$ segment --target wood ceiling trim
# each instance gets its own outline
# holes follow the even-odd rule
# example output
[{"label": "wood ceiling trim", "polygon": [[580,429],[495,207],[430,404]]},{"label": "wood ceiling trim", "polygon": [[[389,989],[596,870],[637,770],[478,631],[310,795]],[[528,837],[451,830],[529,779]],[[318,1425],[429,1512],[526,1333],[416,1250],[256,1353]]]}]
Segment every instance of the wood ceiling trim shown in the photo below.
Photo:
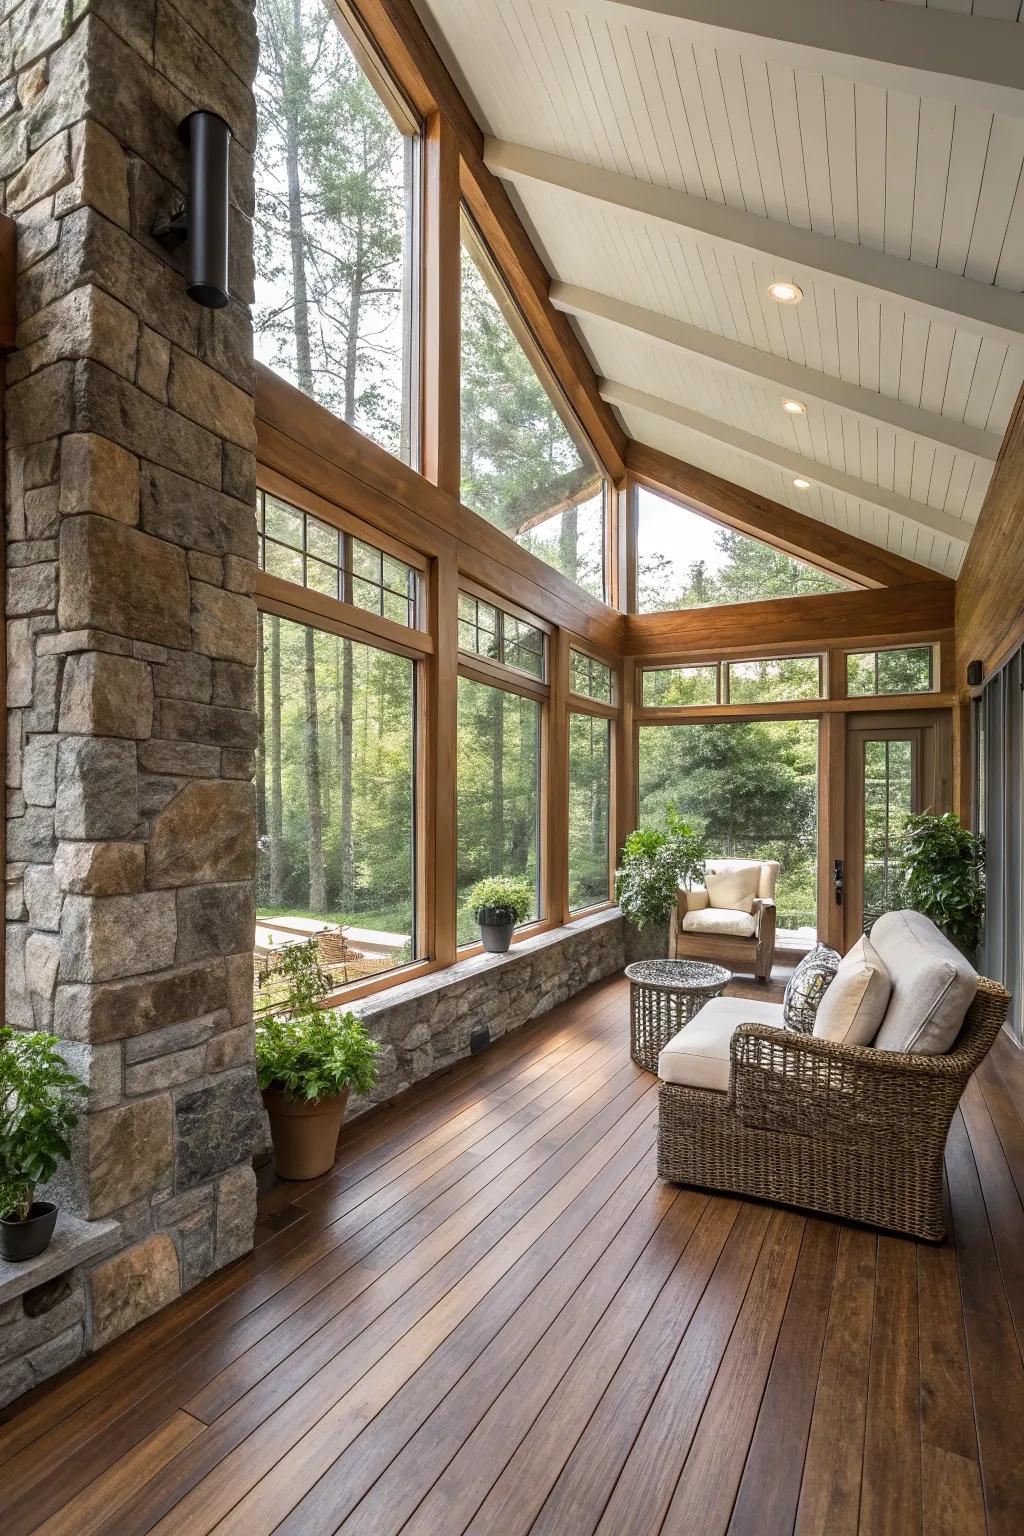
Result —
[{"label": "wood ceiling trim", "polygon": [[878,0],[758,0],[754,5],[748,0],[573,0],[579,8],[614,16],[617,20],[645,22],[665,32],[714,47],[738,49],[795,66],[1013,116],[1024,116],[1024,38],[1014,22],[931,7],[925,19],[910,5],[882,3]]},{"label": "wood ceiling trim", "polygon": [[676,496],[714,520],[846,579],[872,588],[909,585],[921,582],[954,585],[949,578],[940,577],[928,568],[676,458],[635,441],[631,442],[626,462],[631,475],[641,485]]},{"label": "wood ceiling trim", "polygon": [[686,356],[722,367],[756,383],[773,385],[800,398],[835,407],[875,423],[881,422],[940,446],[967,453],[992,464],[998,459],[1001,442],[999,435],[935,413],[768,352],[688,324],[682,320],[563,282],[552,282],[550,298],[556,308],[583,321],[591,319],[603,320],[662,342]]},{"label": "wood ceiling trim", "polygon": [[[818,280],[855,289],[880,301],[895,299],[908,310],[945,325],[956,325],[1008,345],[1019,346],[1024,336],[1024,299],[1022,295],[828,235],[767,218],[674,189],[642,182],[621,174],[520,145],[487,138],[484,149],[485,163],[493,173],[512,183],[538,183],[611,207],[646,221],[652,219],[781,264],[785,277],[806,287]],[[891,4],[878,9],[900,9]]]},{"label": "wood ceiling trim", "polygon": [[808,647],[819,650],[831,644],[899,644],[909,640],[948,638],[953,632],[955,587],[947,578],[900,587],[769,600],[711,608],[626,616],[624,627],[624,655],[634,657],[674,656],[727,651],[737,654],[746,647]]},{"label": "wood ceiling trim", "polygon": [[820,462],[789,451],[780,445],[719,420],[612,380],[600,379],[599,385],[602,396],[607,402],[628,410],[635,410],[695,432],[795,476],[802,477],[891,512],[943,536],[966,544],[970,541],[974,524],[870,482],[864,481]]}]

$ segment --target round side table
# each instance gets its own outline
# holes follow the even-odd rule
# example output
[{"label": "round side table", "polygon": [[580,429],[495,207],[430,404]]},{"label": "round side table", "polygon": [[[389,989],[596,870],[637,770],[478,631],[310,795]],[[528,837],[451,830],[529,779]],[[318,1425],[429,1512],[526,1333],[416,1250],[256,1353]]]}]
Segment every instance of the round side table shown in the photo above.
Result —
[{"label": "round side table", "polygon": [[720,994],[731,978],[731,972],[719,965],[698,961],[665,959],[631,963],[624,971],[631,984],[631,1054],[633,1061],[649,1072],[657,1074],[660,1050],[699,1010],[709,999]]}]

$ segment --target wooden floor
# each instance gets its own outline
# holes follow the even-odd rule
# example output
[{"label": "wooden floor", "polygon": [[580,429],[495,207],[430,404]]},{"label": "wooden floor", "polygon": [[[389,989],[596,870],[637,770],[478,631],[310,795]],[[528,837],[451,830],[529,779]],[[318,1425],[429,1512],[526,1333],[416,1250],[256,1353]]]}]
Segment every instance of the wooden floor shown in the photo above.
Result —
[{"label": "wooden floor", "polygon": [[23,1400],[0,1424],[0,1528],[4,1536],[169,1533],[472,1533],[481,1536],[689,1533],[1007,1533],[1024,1531],[1024,1058],[1004,1037],[965,1097],[947,1148],[951,1240],[935,1248],[770,1207],[662,1185],[655,1175],[656,1083],[628,1061],[625,982],[604,983],[353,1128],[335,1172],[317,1187],[270,1188],[255,1252],[63,1379]]}]

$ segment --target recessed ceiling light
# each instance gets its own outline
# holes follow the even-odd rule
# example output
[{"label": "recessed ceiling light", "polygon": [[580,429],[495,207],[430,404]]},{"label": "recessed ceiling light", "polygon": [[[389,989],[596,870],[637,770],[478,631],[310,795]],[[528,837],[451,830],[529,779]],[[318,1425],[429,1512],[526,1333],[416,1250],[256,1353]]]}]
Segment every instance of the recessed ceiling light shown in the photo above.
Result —
[{"label": "recessed ceiling light", "polygon": [[804,477],[797,477],[793,479],[792,483],[794,487],[801,491],[809,489],[812,483]]},{"label": "recessed ceiling light", "polygon": [[780,280],[770,284],[767,291],[769,296],[775,301],[781,304],[790,305],[799,303],[803,296],[802,289],[792,281]]},{"label": "recessed ceiling light", "polygon": [[792,415],[801,415],[806,414],[807,408],[805,402],[793,399],[785,398],[781,401],[783,410]]}]

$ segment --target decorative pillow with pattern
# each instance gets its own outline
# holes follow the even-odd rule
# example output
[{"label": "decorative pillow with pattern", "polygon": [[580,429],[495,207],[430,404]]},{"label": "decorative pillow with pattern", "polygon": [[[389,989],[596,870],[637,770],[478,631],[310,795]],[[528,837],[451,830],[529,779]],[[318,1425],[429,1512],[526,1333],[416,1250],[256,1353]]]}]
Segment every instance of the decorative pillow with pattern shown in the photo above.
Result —
[{"label": "decorative pillow with pattern", "polygon": [[824,994],[834,977],[841,961],[839,953],[821,942],[801,960],[786,987],[783,1004],[783,1018],[786,1026],[799,1032],[812,1033],[818,1008]]}]

